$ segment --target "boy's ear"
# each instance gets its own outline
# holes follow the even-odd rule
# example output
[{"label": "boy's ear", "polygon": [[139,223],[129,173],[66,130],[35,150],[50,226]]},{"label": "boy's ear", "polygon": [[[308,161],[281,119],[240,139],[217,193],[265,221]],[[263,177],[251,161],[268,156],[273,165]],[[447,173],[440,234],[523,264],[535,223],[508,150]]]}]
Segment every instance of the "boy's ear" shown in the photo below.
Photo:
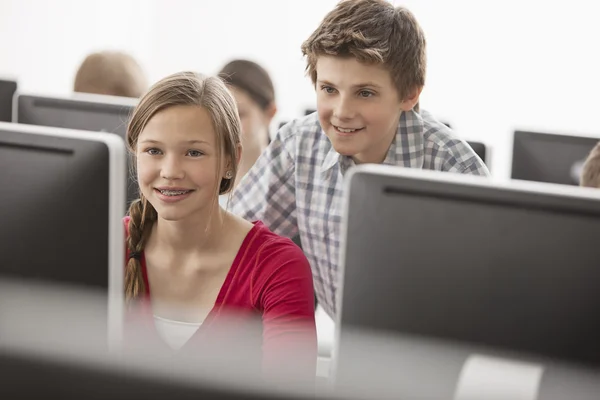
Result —
[{"label": "boy's ear", "polygon": [[423,85],[418,87],[414,88],[402,102],[401,101],[400,107],[402,111],[409,111],[413,109],[419,101],[419,98],[421,93],[423,89]]}]

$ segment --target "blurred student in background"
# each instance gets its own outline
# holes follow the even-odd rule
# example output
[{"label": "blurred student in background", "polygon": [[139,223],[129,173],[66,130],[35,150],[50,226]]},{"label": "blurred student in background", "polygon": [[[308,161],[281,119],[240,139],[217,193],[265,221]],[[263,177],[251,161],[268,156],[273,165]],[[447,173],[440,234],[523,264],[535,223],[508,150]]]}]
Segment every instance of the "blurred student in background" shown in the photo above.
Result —
[{"label": "blurred student in background", "polygon": [[585,161],[581,172],[580,185],[585,187],[600,188],[600,142],[598,142],[594,148],[593,148]]},{"label": "blurred student in background", "polygon": [[269,143],[270,139],[269,127],[277,111],[274,86],[268,73],[263,67],[256,63],[248,60],[238,59],[228,63],[220,70],[219,75],[225,82],[234,96],[236,101],[242,126],[242,140],[243,154],[240,162],[238,175],[234,187],[249,170]]},{"label": "blurred student in background", "polygon": [[76,92],[85,93],[117,96],[135,98],[139,98],[147,89],[148,83],[145,75],[141,67],[131,55],[122,52],[114,51],[102,51],[90,54],[86,57],[78,69],[75,77],[73,90]]}]

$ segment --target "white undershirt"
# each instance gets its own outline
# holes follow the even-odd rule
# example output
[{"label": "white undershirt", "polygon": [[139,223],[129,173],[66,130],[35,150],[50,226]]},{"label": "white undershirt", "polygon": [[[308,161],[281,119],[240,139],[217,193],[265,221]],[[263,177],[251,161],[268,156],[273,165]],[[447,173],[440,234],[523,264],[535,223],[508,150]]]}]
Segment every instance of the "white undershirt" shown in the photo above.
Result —
[{"label": "white undershirt", "polygon": [[163,318],[154,315],[154,320],[155,326],[160,337],[174,350],[179,350],[196,332],[202,324],[202,322],[193,323],[177,321]]},{"label": "white undershirt", "polygon": [[220,206],[224,209],[227,210],[227,208],[229,200],[229,194],[223,194],[218,197],[218,201]]}]

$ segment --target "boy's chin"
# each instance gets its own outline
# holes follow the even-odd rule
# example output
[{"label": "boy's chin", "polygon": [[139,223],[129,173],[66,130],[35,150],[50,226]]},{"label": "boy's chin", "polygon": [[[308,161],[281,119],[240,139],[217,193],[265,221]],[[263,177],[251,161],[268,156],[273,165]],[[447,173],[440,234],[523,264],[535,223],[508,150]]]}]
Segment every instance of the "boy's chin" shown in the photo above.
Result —
[{"label": "boy's chin", "polygon": [[353,149],[348,149],[348,148],[344,146],[337,148],[334,145],[334,150],[335,148],[336,152],[343,156],[351,157],[355,156],[358,152]]},{"label": "boy's chin", "polygon": [[330,140],[333,148],[338,153],[345,156],[353,156],[361,152],[362,148],[359,143],[357,143],[353,140],[340,140],[334,137],[333,140]]}]

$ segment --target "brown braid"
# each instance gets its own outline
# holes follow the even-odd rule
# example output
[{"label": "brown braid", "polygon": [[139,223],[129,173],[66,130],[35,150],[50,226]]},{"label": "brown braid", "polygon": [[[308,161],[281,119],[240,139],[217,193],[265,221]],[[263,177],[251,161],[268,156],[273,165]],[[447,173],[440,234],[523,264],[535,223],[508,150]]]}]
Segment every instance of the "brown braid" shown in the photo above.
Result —
[{"label": "brown braid", "polygon": [[[130,253],[134,252],[141,255],[150,234],[152,226],[157,217],[156,212],[152,206],[142,195],[142,198],[135,201],[130,205],[129,212],[130,217],[129,226],[129,235],[127,239],[127,245]],[[141,260],[134,258],[130,258],[127,263],[125,278],[125,293],[126,301],[130,302],[138,298],[146,292],[146,288],[144,283],[141,265]]]}]

